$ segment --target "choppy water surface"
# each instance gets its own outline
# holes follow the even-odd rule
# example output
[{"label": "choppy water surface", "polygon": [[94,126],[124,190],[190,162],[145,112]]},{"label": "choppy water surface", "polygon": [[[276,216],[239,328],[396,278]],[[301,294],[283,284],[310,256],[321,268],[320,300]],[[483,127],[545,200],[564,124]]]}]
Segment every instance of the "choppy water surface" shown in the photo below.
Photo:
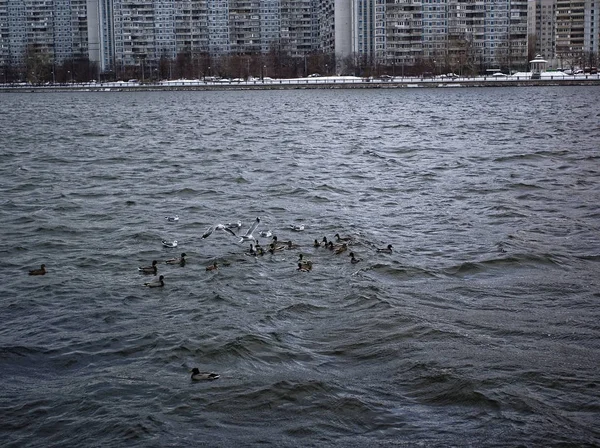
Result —
[{"label": "choppy water surface", "polygon": [[[1,95],[0,204],[1,244],[0,415],[2,446],[315,446],[514,446],[599,445],[600,367],[600,150],[600,90],[596,88],[537,88],[398,90],[9,94]],[[272,230],[280,241],[291,240],[302,247],[257,257],[245,255],[249,247],[222,231],[201,239],[208,225],[242,220],[244,231],[258,215],[262,220],[258,230]],[[189,255],[186,267],[159,265],[167,286],[149,290],[136,267],[183,253]],[[338,233],[356,238],[350,248],[362,262],[351,264],[347,251],[337,255],[311,243]],[[222,374],[215,382],[191,382],[188,371],[195,366]],[[312,273],[296,271],[299,252],[314,262]],[[45,262],[49,274],[34,278],[26,272]],[[180,241],[177,249],[162,248],[161,239]],[[222,266],[216,273],[204,269],[215,260]],[[392,255],[375,251],[393,243]],[[165,216],[178,214],[178,223],[166,223]],[[291,225],[305,225],[304,232],[292,232]]]}]

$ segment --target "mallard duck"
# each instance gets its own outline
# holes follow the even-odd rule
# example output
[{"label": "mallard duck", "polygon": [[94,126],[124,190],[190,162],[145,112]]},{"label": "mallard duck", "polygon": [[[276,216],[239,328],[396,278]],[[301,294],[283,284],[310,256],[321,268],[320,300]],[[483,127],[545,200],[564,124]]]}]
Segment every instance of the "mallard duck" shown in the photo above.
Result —
[{"label": "mallard duck", "polygon": [[321,246],[320,242],[316,239],[315,238],[313,245],[315,248],[319,248]]},{"label": "mallard duck", "polygon": [[221,377],[220,376],[220,375],[215,373],[209,372],[201,372],[198,368],[194,368],[191,370],[192,376],[191,374],[191,379],[194,381],[211,380],[215,380]]},{"label": "mallard duck", "polygon": [[212,263],[213,264],[206,267],[206,271],[218,270],[218,265],[216,261]]},{"label": "mallard duck", "polygon": [[164,276],[162,275],[160,276],[159,276],[158,280],[151,282],[144,283],[144,286],[151,287],[149,288],[159,287],[163,287],[164,285]]},{"label": "mallard duck", "polygon": [[288,240],[285,246],[286,249],[293,249],[301,247],[299,245],[294,243],[290,240],[289,242]]},{"label": "mallard duck", "polygon": [[246,255],[255,256],[256,256],[257,252],[256,248],[255,248],[254,244],[251,243],[250,246],[250,250],[247,252],[245,252]]},{"label": "mallard duck", "polygon": [[147,274],[151,274],[156,275],[157,271],[157,261],[155,260],[154,259],[151,266],[141,267],[139,267],[138,270],[142,273]]},{"label": "mallard duck", "polygon": [[298,261],[304,263],[311,263],[311,264],[313,263],[309,260],[304,259],[304,257],[302,253],[301,253],[297,256],[299,256]]},{"label": "mallard duck", "polygon": [[186,258],[185,260],[186,254],[184,253],[182,253],[180,257],[171,258],[171,259],[165,261],[166,264],[172,264],[170,265],[179,264],[182,266],[186,263]]},{"label": "mallard duck", "polygon": [[355,258],[355,254],[352,252],[350,252],[349,257],[351,257],[351,263],[355,264],[361,261],[361,259],[359,259]]},{"label": "mallard duck", "polygon": [[353,238],[351,237],[341,237],[338,232],[333,236],[335,237],[337,242],[349,242],[353,240]]},{"label": "mallard duck", "polygon": [[385,248],[379,248],[378,247],[377,252],[383,253],[387,253],[391,254],[392,252],[392,248],[393,248],[392,244],[387,244],[389,245]]},{"label": "mallard duck", "polygon": [[45,264],[41,264],[41,265],[40,269],[36,269],[32,270],[29,271],[29,275],[45,275],[47,271],[46,272],[46,268]]},{"label": "mallard duck", "polygon": [[269,247],[269,251],[270,253],[274,253],[274,252],[283,250],[286,247],[282,246],[276,246],[275,243],[270,243]]},{"label": "mallard duck", "polygon": [[311,260],[306,260],[303,258],[303,254],[299,254],[298,264],[309,270],[311,270],[313,264]]},{"label": "mallard duck", "polygon": [[310,267],[306,264],[300,263],[299,261],[297,270],[301,272],[308,272],[310,271]]},{"label": "mallard duck", "polygon": [[346,243],[344,243],[340,246],[336,247],[335,252],[336,254],[340,254],[347,250],[348,247]]},{"label": "mallard duck", "polygon": [[173,248],[177,247],[178,243],[177,239],[171,242],[164,240],[162,240],[162,242],[163,246],[169,248]]},{"label": "mallard duck", "polygon": [[324,236],[321,242],[321,245],[325,247],[328,247],[329,242],[328,241],[326,237]]}]

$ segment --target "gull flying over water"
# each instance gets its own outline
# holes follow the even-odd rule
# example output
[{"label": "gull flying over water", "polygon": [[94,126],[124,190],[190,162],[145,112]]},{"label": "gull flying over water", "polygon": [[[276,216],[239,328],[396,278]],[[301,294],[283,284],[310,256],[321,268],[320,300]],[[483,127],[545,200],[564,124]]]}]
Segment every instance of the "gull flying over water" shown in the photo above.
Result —
[{"label": "gull flying over water", "polygon": [[232,230],[241,228],[242,224],[241,221],[238,220],[237,222],[233,223],[229,223],[224,227],[228,228]]},{"label": "gull flying over water", "polygon": [[242,234],[239,242],[247,242],[252,241],[256,244],[256,239],[254,238],[253,233],[256,229],[258,226],[260,222],[260,218],[258,216],[252,225],[243,236]]},{"label": "gull flying over water", "polygon": [[217,224],[208,228],[204,234],[202,235],[202,239],[204,239],[211,235],[214,231],[219,230],[225,231],[234,236],[236,236],[236,234],[229,227],[222,224]]}]

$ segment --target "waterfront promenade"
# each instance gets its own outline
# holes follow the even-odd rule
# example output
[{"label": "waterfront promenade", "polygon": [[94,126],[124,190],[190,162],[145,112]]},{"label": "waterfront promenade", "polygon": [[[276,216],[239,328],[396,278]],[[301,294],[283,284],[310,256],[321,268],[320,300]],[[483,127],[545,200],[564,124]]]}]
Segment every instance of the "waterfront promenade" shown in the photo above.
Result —
[{"label": "waterfront promenade", "polygon": [[439,76],[433,77],[375,77],[365,78],[350,76],[327,76],[287,79],[257,78],[248,80],[236,79],[213,79],[177,80],[154,82],[141,82],[137,80],[110,82],[98,82],[55,84],[50,83],[42,84],[20,83],[0,84],[0,92],[33,92],[56,91],[146,91],[173,90],[248,90],[307,89],[360,88],[364,89],[399,88],[440,88],[485,87],[543,86],[600,85],[600,74],[586,74],[571,76],[558,72],[545,72],[540,79],[531,79],[529,72],[508,76],[456,77]]}]

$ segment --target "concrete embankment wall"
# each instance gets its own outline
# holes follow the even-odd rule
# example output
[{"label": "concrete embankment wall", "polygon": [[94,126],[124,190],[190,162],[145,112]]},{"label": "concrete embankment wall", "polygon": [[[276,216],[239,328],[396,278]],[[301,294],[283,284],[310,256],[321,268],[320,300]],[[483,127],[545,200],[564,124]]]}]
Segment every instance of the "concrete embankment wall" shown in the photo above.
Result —
[{"label": "concrete embankment wall", "polygon": [[196,83],[146,84],[134,85],[110,83],[91,85],[82,84],[66,85],[50,85],[38,86],[34,85],[0,86],[0,92],[55,92],[78,91],[181,91],[240,90],[286,90],[309,89],[387,89],[410,88],[449,88],[488,87],[520,87],[543,86],[600,86],[600,78],[596,77],[592,79],[552,79],[532,80],[528,79],[518,80],[431,80],[352,82],[346,82],[338,80],[330,80],[318,82],[308,82],[283,80],[266,83],[257,82],[253,83]]}]

